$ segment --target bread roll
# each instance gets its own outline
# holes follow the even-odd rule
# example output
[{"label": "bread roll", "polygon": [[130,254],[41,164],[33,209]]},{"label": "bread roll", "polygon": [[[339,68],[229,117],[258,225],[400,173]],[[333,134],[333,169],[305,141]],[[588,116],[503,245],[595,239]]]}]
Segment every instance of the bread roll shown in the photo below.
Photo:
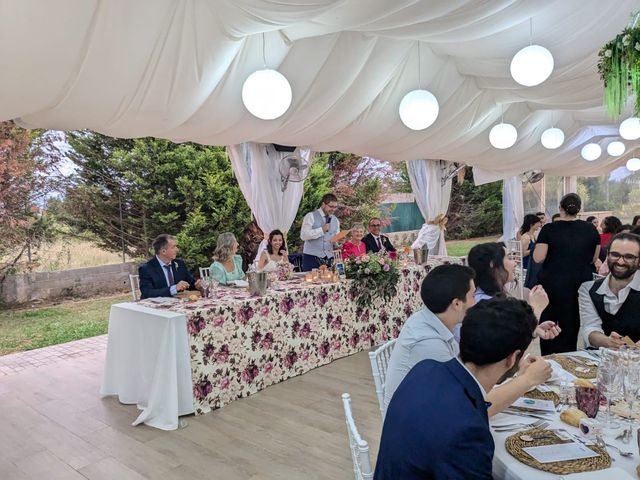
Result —
[{"label": "bread roll", "polygon": [[595,388],[597,387],[593,384],[593,383],[586,379],[578,378],[573,381],[573,382],[576,387]]},{"label": "bread roll", "polygon": [[575,427],[579,427],[580,421],[583,418],[588,418],[586,414],[580,410],[574,408],[570,408],[560,413],[560,419],[564,422],[570,425]]}]

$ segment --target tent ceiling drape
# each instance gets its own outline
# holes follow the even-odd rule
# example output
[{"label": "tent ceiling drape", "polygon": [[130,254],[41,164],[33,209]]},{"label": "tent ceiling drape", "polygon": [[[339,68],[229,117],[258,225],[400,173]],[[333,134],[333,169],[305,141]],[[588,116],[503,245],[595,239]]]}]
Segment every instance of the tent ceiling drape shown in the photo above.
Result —
[{"label": "tent ceiling drape", "polygon": [[[310,146],[313,151],[339,150],[394,161],[428,158],[462,162],[508,175],[536,168],[552,174],[600,175],[624,163],[633,153],[640,154],[640,142],[628,142],[624,157],[604,156],[591,164],[580,158],[580,147],[590,139],[606,145],[618,132],[601,107],[603,88],[596,69],[598,49],[628,24],[631,11],[638,8],[637,0],[606,2],[599,0],[281,0],[275,3],[258,0],[50,0],[0,1],[0,53],[5,67],[0,78],[0,120],[15,119],[24,126],[58,129],[88,128],[117,137],[157,136],[179,141],[224,145],[252,142]],[[294,98],[289,111],[279,119],[265,122],[252,117],[241,104],[241,86],[249,74],[263,66],[261,33],[265,33],[267,65],[279,69],[291,82]],[[517,85],[509,75],[509,61],[515,52],[529,43],[529,18],[533,18],[533,41],[547,47],[555,57],[555,71],[543,85],[528,88]],[[422,132],[409,131],[399,120],[398,105],[404,94],[418,86],[417,40],[421,42],[421,84],[433,92],[440,101],[440,114],[433,126]],[[519,128],[518,143],[504,152],[493,149],[488,142],[489,129],[499,120],[503,108],[505,120]],[[552,152],[539,144],[540,133],[554,124],[565,130],[566,145]]]}]

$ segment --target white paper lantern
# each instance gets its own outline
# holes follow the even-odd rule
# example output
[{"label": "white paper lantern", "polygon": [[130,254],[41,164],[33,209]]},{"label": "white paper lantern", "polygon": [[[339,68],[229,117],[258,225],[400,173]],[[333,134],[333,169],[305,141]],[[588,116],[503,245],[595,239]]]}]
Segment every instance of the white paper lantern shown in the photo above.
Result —
[{"label": "white paper lantern", "polygon": [[585,160],[589,161],[593,161],[599,158],[602,152],[601,148],[598,144],[594,143],[589,143],[584,146],[581,151],[581,155]]},{"label": "white paper lantern", "polygon": [[625,151],[625,144],[619,141],[615,141],[608,144],[607,149],[607,153],[612,156],[618,156],[622,155]]},{"label": "white paper lantern", "polygon": [[524,86],[533,86],[538,85],[545,81],[553,71],[554,61],[552,54],[544,47],[537,45],[531,45],[522,49],[515,54],[510,65],[510,71],[513,78],[516,82]]},{"label": "white paper lantern", "polygon": [[501,123],[494,126],[491,130],[489,136],[489,140],[492,146],[498,149],[506,149],[514,145],[517,139],[517,130],[512,124]]},{"label": "white paper lantern", "polygon": [[637,158],[633,157],[635,158],[630,158],[626,163],[626,168],[630,171],[634,172],[640,170],[640,158]]},{"label": "white paper lantern", "polygon": [[620,136],[624,139],[631,140],[635,140],[640,138],[640,118],[636,117],[630,117],[622,122],[619,129]]},{"label": "white paper lantern", "polygon": [[422,130],[427,128],[434,123],[439,113],[439,105],[435,96],[430,91],[419,89],[410,92],[405,95],[401,101],[399,107],[399,115],[404,125],[413,130]]},{"label": "white paper lantern", "polygon": [[275,70],[269,69],[263,69],[252,73],[245,81],[242,88],[242,99],[245,106],[250,113],[258,118],[265,120],[276,119],[285,113],[291,104],[292,98],[292,90],[288,81],[282,74]]},{"label": "white paper lantern", "polygon": [[558,128],[549,128],[542,133],[541,138],[541,142],[544,147],[548,149],[555,149],[559,147],[563,144],[565,138],[562,130]]}]

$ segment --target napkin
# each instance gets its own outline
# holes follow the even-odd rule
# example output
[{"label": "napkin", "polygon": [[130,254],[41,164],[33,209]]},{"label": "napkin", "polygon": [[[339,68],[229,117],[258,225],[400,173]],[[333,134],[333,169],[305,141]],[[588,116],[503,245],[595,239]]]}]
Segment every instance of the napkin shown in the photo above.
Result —
[{"label": "napkin", "polygon": [[490,418],[490,424],[495,427],[502,426],[509,424],[518,423],[527,424],[531,424],[537,421],[537,419],[532,417],[526,417],[518,415],[511,415],[507,413],[501,412]]},{"label": "napkin", "polygon": [[248,287],[248,282],[244,280],[232,280],[234,281],[229,281],[228,284],[231,285],[244,288]]},{"label": "napkin", "polygon": [[616,467],[595,471],[559,476],[560,480],[630,480],[635,480],[635,478],[625,471]]},{"label": "napkin", "polygon": [[573,382],[577,377],[569,372],[563,369],[556,361],[552,360],[548,360],[548,362],[551,367],[553,371],[552,377],[551,381],[558,382],[564,381],[569,382]]}]

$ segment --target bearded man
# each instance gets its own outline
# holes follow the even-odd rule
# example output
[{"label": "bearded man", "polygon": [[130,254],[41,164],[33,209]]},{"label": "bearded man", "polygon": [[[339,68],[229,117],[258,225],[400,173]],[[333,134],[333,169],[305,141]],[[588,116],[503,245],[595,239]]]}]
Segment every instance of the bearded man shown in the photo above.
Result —
[{"label": "bearded man", "polygon": [[629,233],[619,233],[613,237],[609,245],[607,256],[607,263],[610,273],[603,279],[583,283],[579,290],[579,303],[582,335],[587,346],[595,347],[618,348],[626,343],[624,337],[629,337],[636,345],[640,346],[640,272],[638,272],[640,253],[640,236]]}]

